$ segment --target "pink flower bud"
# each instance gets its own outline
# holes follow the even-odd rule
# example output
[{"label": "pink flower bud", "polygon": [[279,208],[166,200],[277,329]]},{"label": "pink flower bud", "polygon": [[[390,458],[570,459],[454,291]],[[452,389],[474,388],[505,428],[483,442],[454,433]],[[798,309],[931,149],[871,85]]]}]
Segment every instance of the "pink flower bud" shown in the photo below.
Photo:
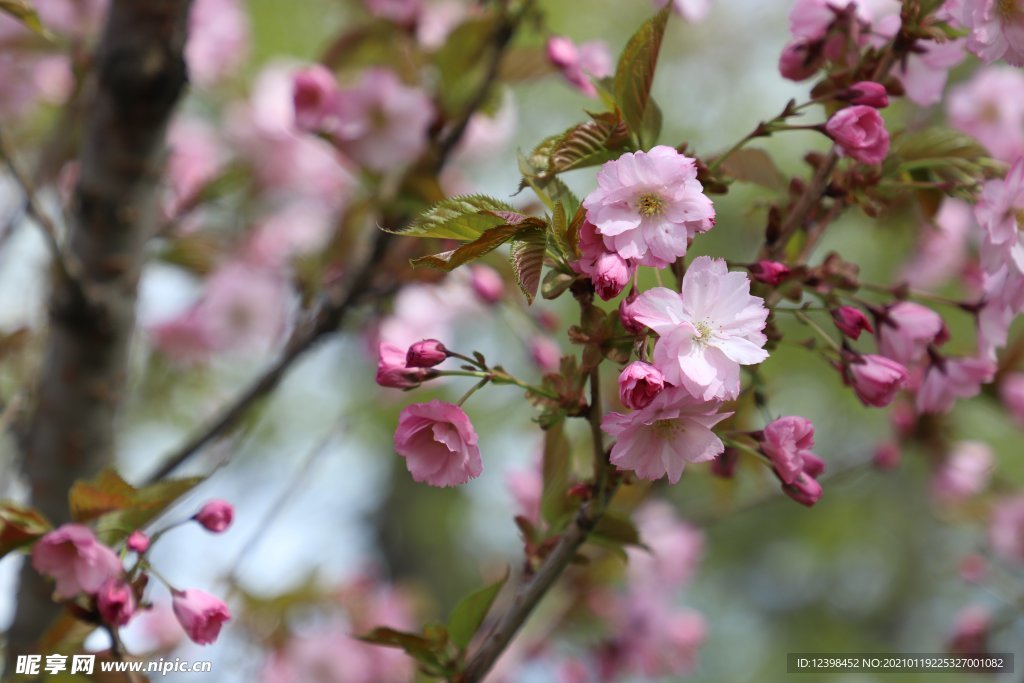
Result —
[{"label": "pink flower bud", "polygon": [[710,462],[710,470],[713,475],[726,479],[731,479],[734,477],[736,468],[740,455],[738,450],[727,446],[722,453]]},{"label": "pink flower bud", "polygon": [[126,541],[126,547],[132,551],[140,554],[144,553],[148,550],[150,543],[150,539],[146,534],[138,530],[132,532]]},{"label": "pink flower bud", "polygon": [[988,649],[988,638],[992,627],[991,618],[986,608],[979,605],[973,605],[966,608],[957,616],[946,648],[952,653],[975,656],[984,655]]},{"label": "pink flower bud", "polygon": [[183,591],[174,592],[172,607],[175,615],[188,637],[196,643],[202,645],[213,643],[219,635],[222,625],[231,618],[230,611],[224,602],[215,597],[197,589],[190,589]]},{"label": "pink flower bud", "polygon": [[837,328],[846,336],[855,340],[859,339],[862,331],[866,331],[874,333],[874,329],[866,315],[860,309],[850,306],[844,305],[832,311],[832,317]]},{"label": "pink flower bud", "polygon": [[295,113],[295,124],[301,130],[312,132],[326,129],[325,120],[333,114],[337,96],[337,84],[333,74],[321,65],[317,64],[303,69],[295,74],[293,84],[293,101]]},{"label": "pink flower bud", "polygon": [[541,371],[546,373],[559,371],[561,359],[562,354],[561,349],[555,341],[546,336],[539,335],[532,338],[528,343],[528,349],[532,360]]},{"label": "pink flower bud", "polygon": [[193,518],[207,530],[213,533],[220,533],[226,530],[232,524],[234,512],[233,507],[229,502],[221,500],[212,500],[204,505],[198,513]]},{"label": "pink flower bud", "polygon": [[421,382],[437,375],[434,371],[424,368],[410,368],[406,366],[407,350],[390,343],[382,342],[379,346],[379,354],[376,378],[377,384],[384,387],[406,389],[418,386]]},{"label": "pink flower bud", "polygon": [[489,304],[495,304],[502,300],[505,294],[505,284],[500,275],[492,268],[482,265],[475,265],[470,268],[471,276],[471,284],[474,291],[481,300]]},{"label": "pink flower bud", "polygon": [[792,484],[783,484],[782,490],[785,494],[797,502],[808,507],[812,507],[821,498],[823,491],[821,485],[814,479],[806,474],[801,473]]},{"label": "pink flower bud", "polygon": [[546,48],[549,61],[555,66],[561,69],[573,68],[579,65],[579,52],[574,42],[569,38],[562,36],[552,36],[547,42]]},{"label": "pink flower bud", "polygon": [[866,354],[850,361],[845,366],[844,379],[854,390],[859,399],[867,406],[883,407],[891,403],[896,393],[905,386],[908,378],[908,371],[903,365],[889,358],[872,354]]},{"label": "pink flower bud", "polygon": [[435,366],[444,361],[448,356],[447,350],[440,341],[433,339],[429,339],[414,343],[409,349],[406,358],[406,366],[412,368],[427,368]]},{"label": "pink flower bud", "polygon": [[647,327],[635,320],[635,303],[638,297],[638,293],[634,290],[620,302],[619,309],[619,315],[623,328],[627,331],[635,335],[643,334]]},{"label": "pink flower bud", "polygon": [[112,626],[124,626],[129,622],[135,611],[136,605],[134,593],[130,585],[121,579],[110,578],[100,588],[97,594],[97,607],[104,622]]},{"label": "pink flower bud", "polygon": [[596,293],[603,300],[607,301],[618,295],[629,282],[634,270],[629,264],[616,253],[609,252],[601,255],[595,260],[592,278]]},{"label": "pink flower bud", "polygon": [[826,131],[839,147],[842,153],[865,164],[880,164],[888,154],[890,139],[883,119],[875,108],[862,105],[855,105],[836,112],[826,124]]},{"label": "pink flower bud", "polygon": [[846,99],[855,105],[863,105],[878,108],[884,108],[888,106],[889,102],[887,92],[885,86],[879,83],[872,81],[861,81],[849,87],[843,95],[842,99]]},{"label": "pink flower bud", "polygon": [[902,454],[898,445],[892,442],[886,442],[878,446],[875,451],[873,457],[873,462],[874,466],[881,470],[890,470],[899,466]]},{"label": "pink flower bud", "polygon": [[811,43],[803,38],[799,38],[786,45],[780,56],[778,67],[781,75],[786,79],[798,82],[812,77],[818,70],[822,63],[821,55],[811,56]]},{"label": "pink flower bud", "polygon": [[406,464],[415,481],[441,487],[461,485],[480,475],[483,470],[477,435],[469,418],[459,406],[434,400],[429,402],[407,406],[401,413],[394,439],[395,451],[406,460]]},{"label": "pink flower bud", "polygon": [[95,594],[107,579],[120,575],[122,568],[120,560],[114,551],[99,541],[90,528],[77,524],[66,524],[42,536],[32,549],[32,566],[40,573],[56,580],[55,597],[59,600],[67,600],[81,593]]},{"label": "pink flower bud", "polygon": [[814,456],[810,451],[814,444],[814,429],[812,423],[805,418],[797,416],[787,416],[776,419],[767,425],[762,434],[761,449],[770,459],[780,479],[786,484],[793,484],[805,469],[804,458],[808,455]]},{"label": "pink flower bud", "polygon": [[813,478],[817,479],[826,470],[826,464],[824,460],[815,454],[810,452],[802,452],[803,472]]},{"label": "pink flower bud", "polygon": [[776,261],[762,260],[750,266],[749,271],[753,279],[773,286],[777,286],[788,277],[791,271],[785,264]]},{"label": "pink flower bud", "polygon": [[642,361],[634,361],[625,367],[618,378],[620,399],[623,405],[629,408],[637,410],[644,408],[649,405],[664,388],[664,379],[662,373],[654,366]]}]

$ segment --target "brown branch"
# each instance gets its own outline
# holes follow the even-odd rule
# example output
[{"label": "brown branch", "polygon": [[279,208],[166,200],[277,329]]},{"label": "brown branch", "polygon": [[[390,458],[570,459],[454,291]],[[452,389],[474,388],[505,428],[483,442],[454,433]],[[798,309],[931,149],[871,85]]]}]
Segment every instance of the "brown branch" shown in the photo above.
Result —
[{"label": "brown branch", "polygon": [[[32,504],[55,524],[69,519],[67,493],[75,479],[91,476],[109,462],[115,450],[115,420],[124,391],[130,339],[133,335],[137,285],[144,260],[144,247],[157,218],[156,190],[161,170],[166,127],[187,80],[183,54],[190,0],[113,0],[98,48],[93,93],[80,156],[80,173],[70,217],[69,257],[80,269],[81,284],[91,297],[85,301],[72,278],[56,278],[50,296],[49,331],[29,423],[21,440],[22,469],[30,487]],[[50,587],[26,564],[22,572],[17,611],[9,636],[8,660],[29,651],[60,608],[50,600]]]}]

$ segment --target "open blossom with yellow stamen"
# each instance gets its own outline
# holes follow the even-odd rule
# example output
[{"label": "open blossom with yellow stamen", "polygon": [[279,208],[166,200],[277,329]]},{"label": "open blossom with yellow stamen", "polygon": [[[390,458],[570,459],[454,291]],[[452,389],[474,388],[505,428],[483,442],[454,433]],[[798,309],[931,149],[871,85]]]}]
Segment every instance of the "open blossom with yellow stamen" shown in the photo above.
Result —
[{"label": "open blossom with yellow stamen", "polygon": [[606,247],[626,260],[653,267],[665,267],[686,253],[689,240],[713,227],[715,215],[711,200],[705,195],[699,181],[694,160],[667,146],[656,146],[648,152],[626,153],[616,160],[607,162],[598,174],[598,188],[583,201],[588,220],[602,237]]}]

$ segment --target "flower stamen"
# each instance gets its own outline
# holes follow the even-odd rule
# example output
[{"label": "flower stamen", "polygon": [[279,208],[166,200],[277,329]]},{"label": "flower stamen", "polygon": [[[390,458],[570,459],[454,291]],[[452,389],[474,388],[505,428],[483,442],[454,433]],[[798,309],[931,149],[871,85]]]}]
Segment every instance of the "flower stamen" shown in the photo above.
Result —
[{"label": "flower stamen", "polygon": [[650,217],[661,214],[664,208],[664,201],[660,195],[656,193],[644,193],[639,196],[638,201],[638,209],[640,214],[645,217]]}]

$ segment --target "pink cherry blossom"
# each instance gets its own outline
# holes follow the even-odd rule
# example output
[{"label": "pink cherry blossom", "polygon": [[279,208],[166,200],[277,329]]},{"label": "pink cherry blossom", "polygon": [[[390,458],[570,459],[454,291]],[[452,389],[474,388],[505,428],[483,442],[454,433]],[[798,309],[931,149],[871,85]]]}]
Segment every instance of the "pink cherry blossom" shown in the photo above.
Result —
[{"label": "pink cherry blossom", "polygon": [[693,23],[699,23],[705,20],[710,12],[711,0],[654,0],[654,5],[660,8],[664,7],[671,1],[673,11],[687,21]]},{"label": "pink cherry blossom", "polygon": [[168,132],[169,155],[167,165],[168,190],[165,208],[166,216],[173,217],[185,210],[191,202],[195,201],[201,190],[217,176],[226,161],[226,153],[213,127],[201,119],[183,116],[175,119]]},{"label": "pink cherry blossom", "polygon": [[635,335],[643,333],[645,329],[644,325],[636,320],[635,316],[636,312],[636,302],[639,296],[634,288],[629,295],[621,300],[619,306],[619,315],[620,321],[624,329],[628,332]]},{"label": "pink cherry blossom", "polygon": [[1024,66],[1024,9],[1017,0],[962,0],[958,20],[970,31],[967,40],[967,48],[987,63],[1002,59],[1014,66]]},{"label": "pink cherry blossom", "polygon": [[989,483],[995,464],[994,454],[988,444],[978,441],[964,441],[954,444],[951,450],[934,474],[932,481],[932,491],[939,500],[945,502],[955,502],[982,492]]},{"label": "pink cherry blossom", "polygon": [[437,375],[427,368],[411,368],[407,366],[408,351],[400,346],[386,342],[380,342],[378,349],[378,362],[376,374],[376,383],[383,387],[405,389],[417,386],[423,381]]},{"label": "pink cherry blossom", "polygon": [[642,361],[634,361],[625,367],[618,377],[620,402],[626,407],[632,409],[641,409],[649,405],[664,388],[664,379],[661,372],[655,367]]},{"label": "pink cherry blossom", "polygon": [[903,365],[887,357],[870,354],[864,354],[846,364],[844,371],[844,381],[852,386],[859,399],[867,406],[883,407],[891,403],[897,392],[906,386],[908,378],[908,371]]},{"label": "pink cherry blossom", "polygon": [[293,258],[315,252],[326,244],[335,226],[338,212],[323,202],[312,201],[290,201],[259,218],[253,228],[253,233],[245,247],[245,257],[248,262],[273,270],[286,267]]},{"label": "pink cherry blossom", "polygon": [[249,35],[249,25],[248,16],[243,4],[237,0],[195,0],[192,5],[190,17],[190,27],[185,53],[190,79],[204,87],[210,86],[237,70],[247,58]]},{"label": "pink cherry blossom", "polygon": [[887,308],[885,317],[879,323],[877,334],[879,351],[883,355],[909,367],[923,359],[930,344],[942,344],[948,337],[948,332],[942,318],[932,309],[910,301],[902,301]]},{"label": "pink cherry blossom", "polygon": [[549,61],[560,70],[563,76],[570,84],[589,97],[596,97],[597,91],[590,79],[608,77],[612,72],[612,60],[606,44],[602,41],[594,41],[577,46],[572,40],[564,36],[553,36],[547,42],[547,52]]},{"label": "pink cherry blossom", "polygon": [[856,105],[842,109],[834,114],[826,124],[826,132],[837,144],[841,153],[865,164],[880,164],[888,154],[890,138],[883,119],[874,106]]},{"label": "pink cherry blossom", "polygon": [[270,349],[277,342],[285,328],[288,300],[287,283],[281,273],[241,261],[233,261],[224,264],[208,277],[205,291],[196,311],[207,338],[216,350],[241,350],[261,353]]},{"label": "pink cherry blossom", "polygon": [[837,14],[836,10],[843,8],[844,2],[830,3],[825,0],[795,0],[791,6],[789,14],[789,26],[790,32],[794,37],[814,41],[823,39],[829,27],[836,18]]},{"label": "pink cherry blossom", "polygon": [[593,224],[585,220],[579,230],[579,247],[582,257],[570,265],[577,272],[590,277],[600,298],[607,301],[618,295],[630,281],[636,272],[636,265],[632,260],[624,259],[617,253],[609,249]]},{"label": "pink cherry blossom", "polygon": [[372,68],[363,72],[361,79],[355,87],[343,89],[338,96],[336,142],[339,148],[353,160],[369,169],[380,172],[391,171],[407,165],[418,158],[427,145],[427,130],[434,118],[433,106],[425,93],[420,89],[404,85],[393,72],[382,68]]},{"label": "pink cherry blossom", "polygon": [[1024,563],[1024,496],[1017,497],[1002,500],[993,508],[989,530],[990,542],[994,551],[1004,559],[1017,564]]},{"label": "pink cherry blossom", "polygon": [[991,272],[1005,263],[1010,265],[1020,273],[1024,273],[1024,157],[1012,165],[1004,180],[988,180],[984,185],[975,208],[975,217],[985,233],[984,253],[987,269]]},{"label": "pink cherry blossom", "polygon": [[873,333],[874,329],[867,317],[863,312],[854,307],[843,305],[832,311],[831,315],[836,326],[844,335],[852,339],[858,340],[863,330]]},{"label": "pink cherry blossom", "polygon": [[765,427],[761,443],[761,449],[770,459],[781,480],[787,484],[793,484],[805,468],[804,458],[808,455],[813,456],[810,450],[814,445],[814,429],[812,423],[805,418],[797,416],[786,416],[774,420]]},{"label": "pink cherry blossom", "polygon": [[224,531],[232,524],[234,516],[234,509],[232,505],[226,501],[217,499],[207,502],[193,518],[208,531],[215,533],[220,533]]},{"label": "pink cherry blossom", "polygon": [[951,125],[978,140],[994,158],[1011,164],[1024,154],[1024,98],[1020,94],[1024,89],[1024,76],[1020,69],[999,65],[977,70],[972,77],[963,83],[951,88],[947,103],[947,116]]},{"label": "pink cherry blossom", "polygon": [[428,340],[423,340],[414,344],[409,347],[406,358],[406,366],[412,368],[426,368],[433,367],[444,361],[448,356],[448,351],[440,341],[432,339]]},{"label": "pink cherry blossom", "polygon": [[422,8],[422,0],[364,0],[367,9],[374,16],[402,24],[410,24],[415,21]]},{"label": "pink cherry blossom", "polygon": [[148,549],[150,545],[150,539],[144,532],[137,530],[131,533],[127,539],[125,544],[127,549],[140,554],[145,553]]},{"label": "pink cherry blossom", "polygon": [[689,584],[695,575],[703,552],[704,536],[700,530],[680,518],[671,504],[660,500],[645,502],[634,514],[634,520],[645,548],[627,547],[629,558],[627,569],[630,585],[643,585],[646,590],[663,590],[668,594]]},{"label": "pink cherry blossom", "polygon": [[541,512],[541,502],[543,490],[543,478],[538,464],[526,469],[510,470],[506,475],[505,480],[506,486],[510,493],[516,506],[516,514],[525,518],[535,524],[539,523]]},{"label": "pink cherry blossom", "polygon": [[795,501],[807,507],[812,507],[819,501],[823,494],[823,490],[819,482],[807,473],[801,472],[797,476],[792,483],[783,483],[782,488],[783,492],[789,497]]},{"label": "pink cherry blossom", "polygon": [[120,578],[110,578],[105,581],[97,593],[97,608],[104,622],[111,626],[124,626],[130,621],[135,612],[136,606],[135,597],[131,586]]},{"label": "pink cherry blossom", "polygon": [[996,365],[992,360],[985,358],[955,358],[947,357],[939,364],[934,362],[928,367],[923,381],[917,392],[916,407],[919,413],[946,413],[952,409],[956,400],[970,398],[979,394],[982,385],[991,382],[995,376]]},{"label": "pink cherry blossom", "polygon": [[67,600],[81,593],[94,594],[110,578],[120,575],[122,569],[120,560],[113,550],[100,542],[89,527],[77,524],[66,524],[48,533],[38,540],[31,551],[32,566],[40,573],[56,580],[55,597],[59,600]]},{"label": "pink cherry blossom", "polygon": [[335,112],[337,107],[338,87],[334,74],[321,64],[315,64],[297,71],[294,75],[293,99],[295,111],[295,124],[299,129],[307,132],[330,131],[338,124]]},{"label": "pink cherry blossom", "polygon": [[818,44],[805,38],[796,38],[784,47],[779,59],[778,68],[780,75],[787,79],[799,82],[812,77],[822,65],[824,59],[818,48]]},{"label": "pink cherry blossom", "polygon": [[745,273],[728,271],[724,260],[702,256],[694,260],[684,276],[681,294],[665,288],[655,288],[641,294],[634,306],[634,318],[661,335],[654,352],[654,362],[669,383],[683,387],[704,400],[735,397],[740,390],[739,365],[759,364],[769,356],[763,349],[766,339],[763,331],[768,313],[761,298],[749,295],[750,281]]},{"label": "pink cherry blossom", "polygon": [[686,254],[689,239],[712,228],[715,214],[711,201],[703,192],[703,187],[698,180],[694,160],[667,146],[656,146],[649,152],[626,153],[617,160],[606,162],[598,173],[598,187],[585,198],[586,217],[603,237],[606,246],[626,260],[634,260],[642,266],[664,267]]},{"label": "pink cherry blossom", "polygon": [[699,613],[689,609],[676,607],[664,595],[653,593],[629,596],[621,607],[616,630],[622,634],[617,650],[622,660],[619,664],[627,672],[649,679],[685,676],[695,668],[698,649],[706,638],[707,630],[704,619]]},{"label": "pink cherry blossom", "polygon": [[760,282],[774,286],[778,285],[782,282],[789,276],[791,271],[785,264],[776,261],[762,260],[749,266],[749,271],[752,278]]},{"label": "pink cherry blossom", "polygon": [[921,40],[915,43],[915,51],[906,58],[905,63],[897,64],[893,72],[900,81],[909,100],[921,106],[931,106],[941,101],[950,70],[964,59],[964,40],[953,40],[941,43],[934,41]]},{"label": "pink cherry blossom", "polygon": [[197,589],[186,589],[188,590],[174,592],[172,605],[174,613],[185,632],[192,641],[200,645],[212,644],[217,638],[224,623],[231,619],[231,614],[226,604],[216,597]]},{"label": "pink cherry blossom", "polygon": [[216,343],[211,337],[200,311],[193,308],[176,317],[153,325],[148,330],[151,336],[154,347],[173,361],[185,365],[197,364],[206,360],[216,351]]},{"label": "pink cherry blossom", "polygon": [[646,408],[626,414],[611,412],[604,416],[601,427],[605,432],[617,438],[611,452],[610,461],[620,469],[633,471],[641,479],[656,480],[666,475],[671,483],[677,483],[687,463],[702,462],[712,459],[724,450],[724,444],[710,429],[732,413],[719,414],[720,402],[696,399],[683,388],[671,387],[661,392]]},{"label": "pink cherry blossom", "polygon": [[873,81],[861,81],[849,86],[843,98],[855,105],[863,105],[878,108],[884,108],[888,106],[889,102],[887,91],[884,85]]},{"label": "pink cherry blossom", "polygon": [[1004,405],[1009,412],[1019,424],[1024,424],[1024,372],[1012,372],[1003,377],[1000,386],[1000,396]]},{"label": "pink cherry blossom", "polygon": [[436,50],[442,46],[450,34],[465,18],[467,14],[467,4],[458,0],[433,0],[421,8],[416,28],[416,36],[419,43],[428,50]]},{"label": "pink cherry blossom", "polygon": [[264,665],[260,679],[261,683],[292,683],[296,681],[322,681],[336,683],[375,683],[371,651],[373,647],[355,640],[345,628],[333,627],[306,634],[291,637],[280,647],[271,653]]},{"label": "pink cherry blossom", "polygon": [[456,405],[434,400],[427,403],[414,404],[406,407],[401,413],[394,440],[396,452],[406,459],[407,466],[415,481],[441,487],[461,485],[480,475],[482,471],[482,461],[480,451],[477,445],[478,437],[467,415]]}]

